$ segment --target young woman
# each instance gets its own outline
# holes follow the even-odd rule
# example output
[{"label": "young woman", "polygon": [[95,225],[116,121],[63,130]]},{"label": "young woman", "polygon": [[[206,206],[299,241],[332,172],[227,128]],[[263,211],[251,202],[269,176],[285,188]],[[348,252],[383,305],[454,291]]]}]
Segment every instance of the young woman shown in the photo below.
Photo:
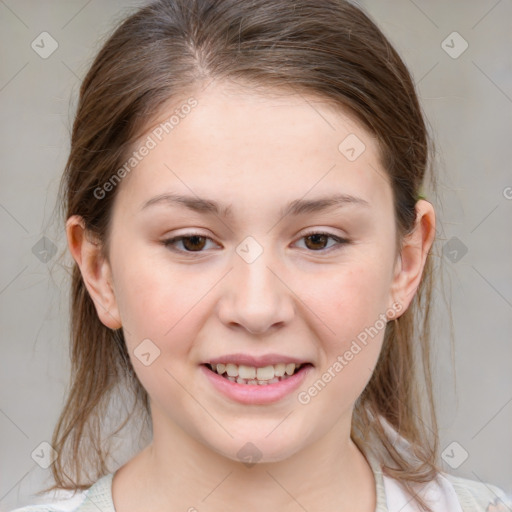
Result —
[{"label": "young woman", "polygon": [[[499,487],[445,474],[438,464],[438,438],[430,373],[429,314],[433,277],[431,250],[435,237],[435,211],[419,191],[428,184],[432,146],[411,77],[400,57],[373,22],[358,8],[343,0],[161,0],[144,7],[123,22],[101,49],[82,85],[62,191],[69,250],[76,263],[72,279],[72,385],[52,442],[58,456],[52,467],[56,490],[80,491],[72,498],[18,510],[100,510],[104,512],[278,510],[282,511],[499,511],[507,498]],[[114,456],[113,435],[105,420],[123,428],[115,400],[131,403],[150,421],[138,421],[150,434],[149,444],[114,472],[106,459]]]}]

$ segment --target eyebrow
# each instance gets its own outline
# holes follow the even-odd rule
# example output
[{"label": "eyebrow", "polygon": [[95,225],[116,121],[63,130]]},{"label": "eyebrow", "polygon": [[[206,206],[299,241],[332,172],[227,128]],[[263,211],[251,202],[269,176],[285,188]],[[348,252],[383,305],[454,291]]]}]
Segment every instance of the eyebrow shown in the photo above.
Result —
[{"label": "eyebrow", "polygon": [[[318,212],[334,208],[339,208],[348,205],[356,205],[370,208],[370,204],[365,199],[348,194],[335,194],[308,200],[304,199],[294,200],[280,210],[280,218],[289,215],[293,215],[297,216],[302,214]],[[143,210],[151,206],[159,204],[165,204],[170,206],[181,205],[193,211],[200,213],[214,214],[224,218],[230,218],[233,216],[232,205],[223,205],[213,200],[192,196],[178,194],[166,193],[154,197],[145,202],[141,208]]]}]

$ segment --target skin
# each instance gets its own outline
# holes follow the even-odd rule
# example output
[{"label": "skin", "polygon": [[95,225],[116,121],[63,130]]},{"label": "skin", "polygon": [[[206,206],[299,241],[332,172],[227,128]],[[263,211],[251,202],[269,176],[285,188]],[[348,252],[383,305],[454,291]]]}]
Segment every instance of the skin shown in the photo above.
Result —
[{"label": "skin", "polygon": [[[117,511],[154,510],[248,511],[267,510],[296,511],[354,510],[372,512],[376,507],[375,482],[367,460],[349,437],[354,404],[369,380],[380,353],[384,328],[307,404],[298,403],[297,392],[308,389],[351,346],[352,340],[397,303],[405,312],[415,294],[435,232],[435,213],[429,201],[418,200],[416,229],[403,241],[401,254],[395,254],[396,230],[391,187],[380,163],[377,142],[353,117],[318,100],[298,95],[260,95],[250,89],[223,82],[196,92],[198,106],[138,164],[120,185],[114,207],[108,260],[101,257],[98,244],[84,232],[82,219],[70,216],[66,225],[69,249],[79,266],[101,321],[113,330],[122,326],[133,366],[150,399],[154,429],[152,443],[117,471],[113,481],[113,499]],[[243,405],[216,392],[198,366],[210,358],[236,352],[258,355],[272,352],[303,358],[315,365],[301,388],[271,405]],[[233,219],[189,211],[183,207],[160,204],[140,210],[145,201],[164,192],[196,195],[232,205]],[[279,210],[292,200],[317,198],[338,191],[366,199],[370,206],[347,205],[335,210],[279,218]],[[175,242],[176,253],[162,243],[163,239],[192,232],[212,238],[203,242],[201,255],[196,258],[185,251],[194,245]],[[348,134],[356,134],[367,148],[355,161],[349,161],[337,148]],[[134,356],[134,349],[147,337],[160,349],[160,355],[147,367]],[[263,248],[263,253],[250,264],[239,256],[235,248],[249,235]],[[236,454],[249,441],[262,453],[258,463],[247,467]],[[311,243],[303,236],[308,228],[349,239],[350,243],[337,246],[332,238]],[[160,113],[163,120],[175,111],[176,103]]]}]

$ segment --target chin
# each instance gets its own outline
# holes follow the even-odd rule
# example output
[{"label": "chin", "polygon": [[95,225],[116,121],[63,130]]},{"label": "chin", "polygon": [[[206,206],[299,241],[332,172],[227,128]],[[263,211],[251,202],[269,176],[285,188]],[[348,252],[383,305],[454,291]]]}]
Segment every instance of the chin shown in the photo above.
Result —
[{"label": "chin", "polygon": [[[279,462],[287,459],[296,453],[301,449],[301,443],[293,444],[284,444],[282,438],[278,437],[272,440],[268,438],[262,437],[260,431],[259,435],[253,437],[245,434],[245,439],[238,438],[226,440],[226,444],[220,447],[218,443],[214,445],[207,444],[209,448],[224,457],[233,461],[242,463],[248,467],[252,467],[256,464],[261,464]],[[288,437],[288,443],[292,442]]]}]

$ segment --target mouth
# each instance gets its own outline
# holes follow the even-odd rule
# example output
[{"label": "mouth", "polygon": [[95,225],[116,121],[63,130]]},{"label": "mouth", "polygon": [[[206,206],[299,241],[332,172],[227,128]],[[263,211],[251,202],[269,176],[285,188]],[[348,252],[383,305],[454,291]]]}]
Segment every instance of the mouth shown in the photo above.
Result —
[{"label": "mouth", "polygon": [[304,363],[300,364],[292,363],[281,363],[259,367],[244,365],[238,365],[230,363],[225,364],[221,363],[216,364],[206,363],[201,366],[204,366],[211,372],[225,379],[234,383],[250,386],[264,386],[281,382],[286,380],[306,370],[306,368],[314,366],[310,363]]}]

